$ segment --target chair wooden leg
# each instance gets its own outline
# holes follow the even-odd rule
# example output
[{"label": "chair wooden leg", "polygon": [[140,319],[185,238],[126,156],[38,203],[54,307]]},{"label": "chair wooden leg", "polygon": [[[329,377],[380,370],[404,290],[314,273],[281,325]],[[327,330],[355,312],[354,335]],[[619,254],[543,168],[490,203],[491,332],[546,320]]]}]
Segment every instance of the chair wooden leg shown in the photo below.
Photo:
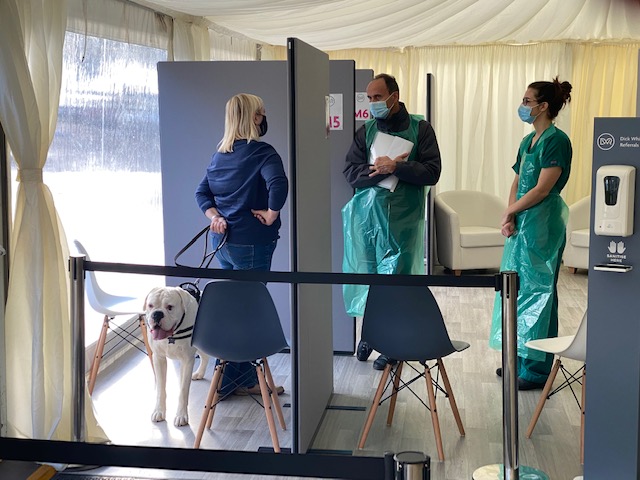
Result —
[{"label": "chair wooden leg", "polygon": [[570,273],[575,274],[576,274],[578,269],[575,267],[567,267]]},{"label": "chair wooden leg", "polygon": [[558,371],[561,365],[561,359],[557,358],[555,362],[545,385],[542,392],[526,433],[526,437],[530,438],[532,434],[546,401],[551,390]]},{"label": "chair wooden leg", "polygon": [[89,376],[88,389],[90,395],[92,395],[97,377],[103,353],[109,326],[109,315],[104,315],[103,324],[96,346],[96,350],[93,358]]},{"label": "chair wooden leg", "polygon": [[438,358],[438,365],[442,378],[449,400],[450,405],[459,430],[460,436],[465,436],[465,432],[451,385],[446,371],[444,365],[442,358]]},{"label": "chair wooden leg", "polygon": [[208,422],[214,401],[217,396],[218,384],[220,383],[221,375],[221,365],[217,365],[215,369],[212,381],[211,382],[206,402],[194,444],[195,449],[199,449],[205,428]]},{"label": "chair wooden leg", "polygon": [[153,352],[150,346],[148,335],[147,327],[144,315],[139,315],[139,324],[144,345],[149,359],[151,363],[152,371],[155,373],[153,362]]},{"label": "chair wooden leg", "polygon": [[402,368],[404,362],[398,362],[397,366],[395,370],[395,376],[394,378],[392,395],[390,401],[389,409],[387,419],[387,426],[391,426],[394,414],[397,399],[397,395],[401,376]]},{"label": "chair wooden leg", "polygon": [[436,405],[435,395],[432,378],[429,367],[425,363],[425,378],[426,382],[432,421],[438,453],[439,460],[444,462],[444,455],[440,428]]},{"label": "chair wooden leg", "polygon": [[586,366],[587,365],[583,366],[582,379],[582,384],[581,407],[581,416],[580,439],[580,460],[581,464],[584,464],[584,440],[585,418],[585,410],[586,388]]},{"label": "chair wooden leg", "polygon": [[271,436],[274,450],[275,453],[280,453],[280,449],[279,442],[275,425],[275,421],[273,415],[269,393],[262,365],[256,365],[256,370],[260,387],[261,394],[263,402],[263,405]]},{"label": "chair wooden leg", "polygon": [[[227,364],[225,361],[221,361],[214,371],[214,378],[216,373],[218,373],[218,377],[214,394],[210,408],[208,414],[206,428],[209,429],[211,428],[216,408],[218,401],[220,388],[224,374],[225,368]],[[212,378],[212,383],[214,380]]]},{"label": "chair wooden leg", "polygon": [[372,424],[383,393],[384,392],[384,388],[392,367],[390,364],[387,364],[382,374],[377,390],[370,408],[370,410],[366,420],[365,425],[358,444],[358,448],[360,449],[364,448],[365,443]]},{"label": "chair wooden leg", "polygon": [[266,358],[262,359],[267,382],[268,385],[271,391],[271,399],[273,403],[275,410],[279,420],[280,425],[283,430],[286,430],[286,425],[277,392],[277,388],[273,379],[271,371]]}]

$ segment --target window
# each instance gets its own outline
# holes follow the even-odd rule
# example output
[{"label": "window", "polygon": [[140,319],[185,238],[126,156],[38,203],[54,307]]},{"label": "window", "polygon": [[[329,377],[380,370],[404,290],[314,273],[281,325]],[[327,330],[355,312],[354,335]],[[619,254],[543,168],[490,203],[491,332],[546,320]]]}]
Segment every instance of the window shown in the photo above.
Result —
[{"label": "window", "polygon": [[[164,261],[157,75],[156,63],[167,58],[165,50],[136,45],[67,32],[64,47],[62,84],[57,128],[44,171],[44,180],[51,191],[72,251],[74,238],[81,241],[93,260],[113,262],[163,265]],[[98,280],[102,288],[111,293],[143,297],[153,286],[164,284],[164,280],[149,276],[98,273]],[[102,317],[89,309],[87,304],[86,337],[88,345],[97,339]],[[12,179],[16,177],[15,164]]]}]

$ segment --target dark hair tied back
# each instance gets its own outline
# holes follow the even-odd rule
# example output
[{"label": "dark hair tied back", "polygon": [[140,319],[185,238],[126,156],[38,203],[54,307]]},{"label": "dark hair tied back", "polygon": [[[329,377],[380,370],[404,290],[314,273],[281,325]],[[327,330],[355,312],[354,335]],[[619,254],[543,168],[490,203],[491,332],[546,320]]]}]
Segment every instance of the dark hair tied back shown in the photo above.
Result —
[{"label": "dark hair tied back", "polygon": [[557,76],[552,82],[544,81],[533,82],[528,87],[537,91],[536,101],[539,103],[547,102],[549,106],[549,117],[552,119],[556,118],[559,112],[565,105],[571,101],[571,97],[572,85],[566,81],[560,82]]}]

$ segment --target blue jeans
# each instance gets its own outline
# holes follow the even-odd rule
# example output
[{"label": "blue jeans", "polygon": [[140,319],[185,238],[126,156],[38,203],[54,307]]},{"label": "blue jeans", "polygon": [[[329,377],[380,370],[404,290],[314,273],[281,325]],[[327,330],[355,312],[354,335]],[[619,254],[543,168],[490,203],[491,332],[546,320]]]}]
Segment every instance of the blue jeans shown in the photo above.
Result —
[{"label": "blue jeans", "polygon": [[[265,244],[251,245],[225,244],[216,255],[218,261],[222,269],[237,270],[270,270],[272,258],[278,240]],[[239,387],[250,388],[258,383],[255,367],[249,362],[227,362],[220,390],[222,397],[230,394]],[[217,246],[219,239],[214,235],[212,245]],[[216,360],[216,365],[220,362]]]},{"label": "blue jeans", "polygon": [[[275,240],[267,244],[249,245],[232,244],[226,243],[216,255],[216,257],[222,269],[237,270],[259,270],[266,271],[270,270],[272,258],[278,240]],[[215,244],[217,244],[217,240],[214,240]]]}]

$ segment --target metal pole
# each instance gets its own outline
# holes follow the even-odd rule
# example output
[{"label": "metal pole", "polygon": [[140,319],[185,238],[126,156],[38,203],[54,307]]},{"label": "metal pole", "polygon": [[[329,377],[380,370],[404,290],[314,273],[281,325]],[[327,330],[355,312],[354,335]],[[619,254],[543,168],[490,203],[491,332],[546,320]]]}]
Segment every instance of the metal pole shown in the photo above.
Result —
[{"label": "metal pole", "polygon": [[517,356],[517,327],[516,320],[518,288],[517,281],[517,273],[512,271],[501,272],[502,282],[502,362],[503,368],[502,372],[503,384],[503,440],[504,480],[519,480],[518,450],[518,421]]},{"label": "metal pole", "polygon": [[396,454],[393,459],[394,459],[396,466],[396,480],[430,480],[430,457],[425,455],[421,452],[413,451],[407,451]]},{"label": "metal pole", "polygon": [[503,464],[492,464],[477,469],[473,474],[473,480],[519,480],[521,471],[526,480],[550,480],[544,472],[531,467],[519,465],[518,454],[518,388],[517,365],[517,316],[518,274],[513,271],[504,271],[500,273],[499,285],[496,289],[501,291],[502,303],[502,370],[503,392]]},{"label": "metal pole", "polygon": [[69,266],[70,278],[70,306],[72,334],[71,338],[72,360],[72,401],[73,441],[80,442],[85,442],[85,418],[84,414],[85,406],[85,361],[84,288],[84,255],[70,256]]}]

